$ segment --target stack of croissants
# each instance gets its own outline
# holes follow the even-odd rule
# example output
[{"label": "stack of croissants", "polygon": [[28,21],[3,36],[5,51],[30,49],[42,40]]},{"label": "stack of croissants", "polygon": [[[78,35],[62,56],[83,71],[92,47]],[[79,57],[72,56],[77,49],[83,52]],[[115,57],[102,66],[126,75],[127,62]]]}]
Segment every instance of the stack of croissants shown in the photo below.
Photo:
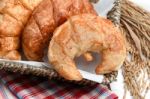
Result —
[{"label": "stack of croissants", "polygon": [[126,56],[125,40],[123,36],[120,32],[118,28],[114,26],[112,22],[109,20],[101,17],[97,14],[89,0],[0,0],[0,59],[18,60],[22,60],[22,51],[27,60],[36,61],[43,61],[44,53],[47,53],[49,63],[51,63],[56,71],[63,77],[69,80],[75,80],[77,81],[82,80],[82,76],[75,65],[74,58],[82,55],[88,61],[92,61],[93,59],[91,52],[101,53],[102,57],[102,62],[97,66],[95,70],[96,74],[103,74],[118,70],[122,64]]}]

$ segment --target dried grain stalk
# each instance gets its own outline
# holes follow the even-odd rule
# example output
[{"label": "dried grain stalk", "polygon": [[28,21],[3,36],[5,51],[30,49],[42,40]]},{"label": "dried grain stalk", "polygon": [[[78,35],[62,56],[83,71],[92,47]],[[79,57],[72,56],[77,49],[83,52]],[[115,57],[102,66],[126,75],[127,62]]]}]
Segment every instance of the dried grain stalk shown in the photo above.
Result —
[{"label": "dried grain stalk", "polygon": [[123,74],[125,83],[127,88],[131,93],[135,99],[144,99],[146,94],[150,87],[150,46],[150,13],[149,13],[131,2],[126,0],[124,0],[121,7],[121,17],[120,22],[122,33],[125,35],[127,43],[127,50],[129,55],[131,55],[131,59],[126,59],[122,68],[123,70]]}]

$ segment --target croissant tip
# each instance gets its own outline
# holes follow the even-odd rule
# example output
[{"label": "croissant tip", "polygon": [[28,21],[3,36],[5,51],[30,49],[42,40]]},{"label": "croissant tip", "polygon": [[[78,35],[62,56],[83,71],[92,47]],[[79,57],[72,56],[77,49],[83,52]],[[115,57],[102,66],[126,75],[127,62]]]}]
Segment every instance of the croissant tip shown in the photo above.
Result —
[{"label": "croissant tip", "polygon": [[83,78],[81,74],[75,74],[77,75],[73,75],[73,77],[68,77],[65,79],[76,81],[81,81]]}]

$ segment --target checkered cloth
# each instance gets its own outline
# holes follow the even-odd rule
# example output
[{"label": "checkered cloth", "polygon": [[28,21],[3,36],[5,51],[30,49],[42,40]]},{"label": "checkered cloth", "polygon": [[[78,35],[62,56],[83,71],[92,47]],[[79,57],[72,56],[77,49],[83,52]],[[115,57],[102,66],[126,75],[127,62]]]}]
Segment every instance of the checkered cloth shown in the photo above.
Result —
[{"label": "checkered cloth", "polygon": [[[0,71],[0,79],[1,79],[3,84],[9,89],[14,96],[20,99],[52,99],[56,98],[65,99],[98,99],[96,98],[103,99],[118,99],[118,98],[115,94],[110,91],[105,87],[101,85],[97,84],[92,86],[81,86],[65,82],[65,83],[60,81],[48,80],[45,78],[36,77],[27,75],[22,75],[11,73],[7,73],[3,71]],[[0,93],[1,94],[2,94],[2,90]]]},{"label": "checkered cloth", "polygon": [[2,98],[6,97],[4,92],[3,85],[2,87],[0,82],[0,99],[4,99]]}]

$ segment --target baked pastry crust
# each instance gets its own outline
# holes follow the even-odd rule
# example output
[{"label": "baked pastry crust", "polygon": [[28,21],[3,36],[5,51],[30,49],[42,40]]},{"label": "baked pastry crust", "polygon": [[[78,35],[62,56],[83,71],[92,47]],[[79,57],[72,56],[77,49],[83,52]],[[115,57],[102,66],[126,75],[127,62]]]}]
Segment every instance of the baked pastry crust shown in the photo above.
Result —
[{"label": "baked pastry crust", "polygon": [[34,11],[27,24],[24,30],[22,40],[23,49],[26,57],[27,57],[28,60],[41,61],[44,55],[44,49],[46,49],[55,29],[63,23],[71,16],[83,13],[91,13],[96,15],[96,13],[92,5],[88,0],[43,0]]},{"label": "baked pastry crust", "polygon": [[87,52],[93,52],[100,53],[102,54],[101,63],[97,65],[96,70],[95,70],[97,74],[103,74],[110,73],[110,72],[118,70],[123,63],[125,59],[126,55],[126,51],[125,40],[123,36],[120,32],[118,28],[116,28],[110,20],[102,18],[103,17],[92,15],[94,14],[83,14],[75,16],[74,16],[68,19],[69,20],[59,27],[57,29],[54,33],[54,36],[53,36],[49,46],[48,52],[48,56],[49,62],[53,65],[55,70],[62,76],[66,79],[71,80],[79,80],[83,79],[77,68],[73,59],[82,55]]},{"label": "baked pastry crust", "polygon": [[[21,32],[23,29],[34,8],[43,0],[1,0],[0,3],[0,54],[1,52],[0,57],[2,58],[11,59],[20,60],[21,58],[21,56],[18,51],[20,44],[20,40]],[[10,53],[11,51],[11,55]],[[11,56],[12,54],[12,58]]]}]

